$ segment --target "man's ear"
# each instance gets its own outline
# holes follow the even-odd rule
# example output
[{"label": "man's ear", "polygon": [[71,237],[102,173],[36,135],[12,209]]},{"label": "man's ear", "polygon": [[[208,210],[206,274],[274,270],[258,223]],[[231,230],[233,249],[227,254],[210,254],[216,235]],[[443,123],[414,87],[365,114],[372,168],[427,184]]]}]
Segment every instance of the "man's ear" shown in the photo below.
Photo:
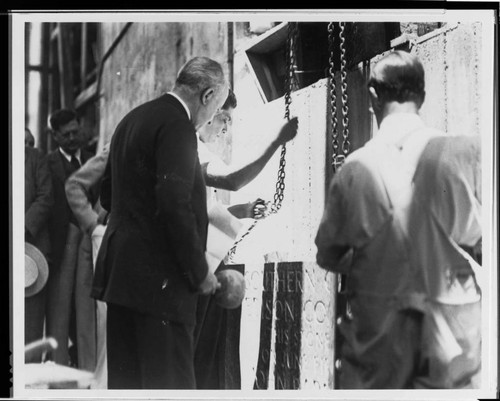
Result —
[{"label": "man's ear", "polygon": [[210,87],[209,87],[202,92],[201,97],[201,103],[206,106],[213,96],[214,96],[215,92],[214,88]]}]

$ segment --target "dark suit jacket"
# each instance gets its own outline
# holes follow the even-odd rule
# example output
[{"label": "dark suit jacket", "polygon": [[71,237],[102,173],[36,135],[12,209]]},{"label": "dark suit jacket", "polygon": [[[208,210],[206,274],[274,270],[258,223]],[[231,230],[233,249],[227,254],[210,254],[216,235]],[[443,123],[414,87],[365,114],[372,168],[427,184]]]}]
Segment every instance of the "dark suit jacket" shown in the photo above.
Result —
[{"label": "dark suit jacket", "polygon": [[38,149],[25,147],[25,229],[30,237],[28,241],[34,245],[43,253],[46,258],[49,258],[50,246],[48,227],[48,221],[54,201],[52,189],[52,182],[46,158]]},{"label": "dark suit jacket", "polygon": [[166,94],[131,111],[118,125],[112,139],[109,157],[101,187],[101,205],[110,212],[110,217],[97,259],[92,295],[98,299],[171,320],[187,324],[194,324],[197,297],[196,290],[209,272],[205,257],[206,238],[208,225],[205,184],[198,158],[196,132],[183,107],[173,96]]},{"label": "dark suit jacket", "polygon": [[[56,149],[47,155],[47,159],[52,178],[52,183],[54,198],[54,205],[49,222],[49,228],[53,260],[53,268],[58,269],[61,261],[65,245],[69,222],[73,220],[78,227],[78,224],[73,216],[66,197],[65,188],[65,182],[71,173],[65,166],[62,154]],[[80,157],[82,166],[92,155],[82,149]],[[92,203],[94,204],[97,198],[95,194],[91,194]]]}]

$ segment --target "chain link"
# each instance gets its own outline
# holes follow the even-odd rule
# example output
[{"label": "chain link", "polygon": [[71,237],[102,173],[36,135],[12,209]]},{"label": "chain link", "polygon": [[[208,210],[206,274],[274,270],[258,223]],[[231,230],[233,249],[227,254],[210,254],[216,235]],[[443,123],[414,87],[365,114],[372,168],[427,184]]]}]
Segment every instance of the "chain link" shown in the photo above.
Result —
[{"label": "chain link", "polygon": [[329,59],[329,84],[330,106],[331,127],[332,145],[332,168],[335,173],[337,166],[337,159],[339,152],[338,130],[337,109],[336,87],[335,80],[334,57],[334,23],[330,22],[328,25],[328,30],[329,50],[330,54]]},{"label": "chain link", "polygon": [[[295,72],[296,70],[296,54],[298,34],[298,22],[289,22],[288,26],[285,56],[286,73],[285,86],[285,93],[284,97],[285,103],[285,118],[290,122],[290,107],[292,99],[291,94],[298,86]],[[274,193],[273,203],[266,203],[266,211],[264,217],[277,213],[280,209],[284,198],[285,183],[286,149],[286,144],[283,144],[281,150],[275,194]],[[254,228],[259,220],[255,220],[247,230],[233,245],[229,251],[227,257],[228,262],[232,262],[237,247],[249,234]]]},{"label": "chain link", "polygon": [[347,80],[347,71],[346,66],[347,62],[346,58],[345,39],[344,31],[345,29],[345,23],[340,21],[340,31],[339,35],[340,41],[340,53],[341,63],[340,68],[341,72],[340,76],[341,76],[342,103],[343,121],[343,138],[342,149],[344,158],[347,157],[350,150],[349,132],[348,105]]}]

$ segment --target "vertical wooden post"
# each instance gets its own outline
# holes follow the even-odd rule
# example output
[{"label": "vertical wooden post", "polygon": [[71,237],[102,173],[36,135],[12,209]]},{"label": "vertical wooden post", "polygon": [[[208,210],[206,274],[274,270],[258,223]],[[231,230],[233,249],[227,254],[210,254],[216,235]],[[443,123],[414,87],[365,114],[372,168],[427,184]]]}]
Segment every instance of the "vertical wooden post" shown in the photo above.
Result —
[{"label": "vertical wooden post", "polygon": [[[50,71],[52,72],[48,80],[48,115],[54,111],[60,108],[60,102],[61,98],[60,93],[60,87],[59,83],[60,77],[58,66],[58,43],[59,29],[57,23],[50,23],[49,32],[50,30],[48,62]],[[47,135],[47,151],[51,151],[53,147],[52,135]]]},{"label": "vertical wooden post", "polygon": [[50,23],[42,23],[42,35],[41,58],[42,69],[41,74],[41,87],[39,105],[39,116],[38,127],[40,148],[46,153],[48,149],[47,136],[47,122],[49,110],[49,76],[51,73],[49,62],[50,62]]},{"label": "vertical wooden post", "polygon": [[87,23],[81,23],[81,46],[80,69],[80,90],[82,91],[86,89],[87,61]]},{"label": "vertical wooden post", "polygon": [[[29,79],[30,71],[28,67],[30,64],[30,60],[29,56],[30,54],[29,50],[30,48],[31,30],[32,26],[31,23],[25,23],[25,47],[24,51],[25,63],[25,107],[28,111],[29,88],[30,78]],[[29,113],[25,113],[25,126],[27,122],[26,120]]]},{"label": "vertical wooden post", "polygon": [[71,54],[70,30],[69,24],[65,23],[58,23],[59,32],[58,39],[58,58],[60,78],[60,86],[61,108],[72,108],[74,99],[73,90],[73,68]]}]

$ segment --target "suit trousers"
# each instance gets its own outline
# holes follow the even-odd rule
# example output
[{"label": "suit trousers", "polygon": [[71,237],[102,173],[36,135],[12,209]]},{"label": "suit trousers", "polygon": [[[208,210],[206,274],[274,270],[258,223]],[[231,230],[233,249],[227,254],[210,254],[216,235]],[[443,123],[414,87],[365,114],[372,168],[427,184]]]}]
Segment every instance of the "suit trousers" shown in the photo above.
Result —
[{"label": "suit trousers", "polygon": [[[194,340],[195,348],[194,365],[197,389],[241,389],[240,342],[240,327],[242,307],[231,309],[225,309],[218,305],[214,295],[200,295],[198,298],[196,319],[197,320],[194,332]],[[221,263],[216,271],[229,270],[235,270],[244,273],[243,266],[228,266]]]},{"label": "suit trousers", "polygon": [[90,238],[82,233],[75,225],[69,223],[66,245],[60,265],[50,271],[48,285],[46,317],[47,321],[47,335],[56,339],[58,347],[50,353],[49,359],[59,364],[68,365],[69,361],[68,345],[71,314],[71,305],[74,296],[75,305],[78,357],[78,368],[90,371],[94,371],[96,365],[95,302],[90,296],[90,292],[92,281],[92,259]]},{"label": "suit trousers", "polygon": [[193,363],[194,354],[193,347],[193,326],[167,320],[152,315],[140,313],[125,307],[107,302],[107,346],[108,368],[108,389],[195,389],[195,379]]},{"label": "suit trousers", "polygon": [[195,348],[194,365],[197,389],[224,389],[224,366],[225,358],[224,353],[225,337],[226,333],[225,326],[227,310],[217,305],[214,297],[210,295],[200,295],[198,299],[197,310],[197,324],[195,327]]}]

